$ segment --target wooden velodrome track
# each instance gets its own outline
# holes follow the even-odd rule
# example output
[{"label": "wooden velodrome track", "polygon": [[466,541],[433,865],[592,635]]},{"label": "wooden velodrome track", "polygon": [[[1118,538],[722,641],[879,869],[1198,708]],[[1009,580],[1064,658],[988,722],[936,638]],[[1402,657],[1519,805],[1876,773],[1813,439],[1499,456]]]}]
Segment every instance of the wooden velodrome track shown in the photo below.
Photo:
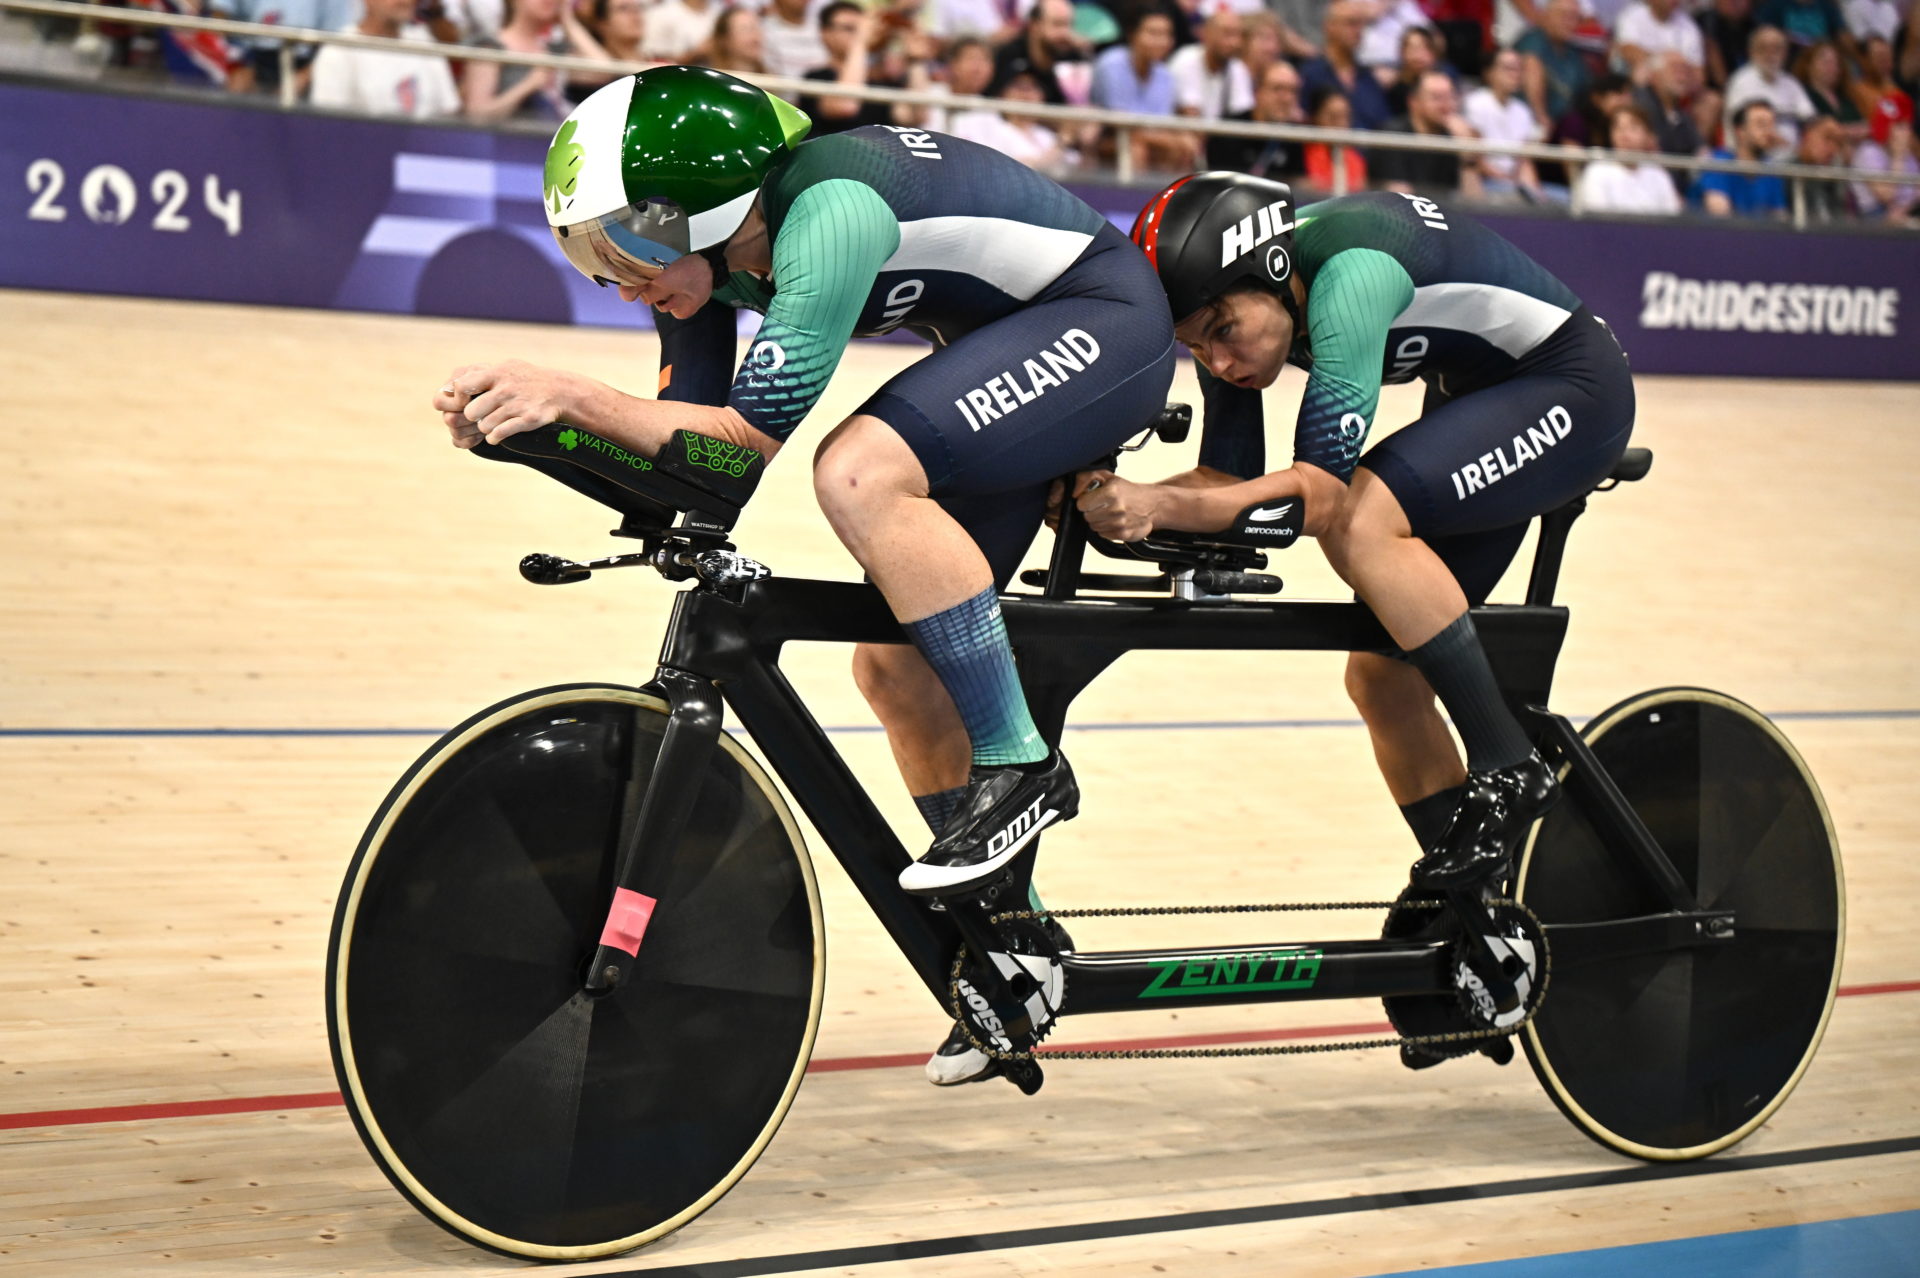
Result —
[{"label": "wooden velodrome track", "polygon": [[[654,378],[652,339],[628,333],[0,292],[0,369],[10,436],[0,520],[0,1269],[11,1275],[510,1272],[526,1266],[463,1245],[417,1215],[380,1177],[336,1103],[324,1032],[321,970],[334,891],[364,823],[396,774],[443,728],[511,692],[566,680],[644,681],[671,589],[648,573],[541,591],[513,572],[523,552],[604,553],[606,514],[533,474],[452,451],[425,400],[454,364],[519,356],[642,388]],[[813,1074],[761,1163],[711,1212],[655,1247],[581,1273],[810,1256],[712,1273],[820,1266],[837,1273],[1377,1273],[1920,1208],[1920,872],[1913,857],[1920,796],[1919,387],[1651,378],[1641,381],[1638,440],[1658,454],[1650,481],[1598,498],[1573,537],[1561,594],[1575,611],[1555,705],[1585,716],[1650,685],[1705,683],[1776,713],[1823,783],[1841,836],[1851,892],[1844,988],[1823,1050],[1792,1100],[1744,1145],[1680,1178],[1658,1178],[1590,1143],[1559,1116],[1525,1067],[1468,1060],[1413,1076],[1388,1053],[1057,1066],[1032,1100],[1001,1084],[936,1093],[918,1067],[944,1025],[824,849],[815,841],[830,921],[828,1001]],[[1338,657],[1133,656],[1083,697],[1069,746],[1088,795],[1082,820],[1048,842],[1039,881],[1057,906],[1376,898],[1395,890],[1413,853],[1340,686]],[[740,524],[739,543],[786,575],[855,575],[809,500],[809,443],[915,349],[876,345],[851,352],[832,393]],[[1327,1038],[1380,1023],[1378,1005],[1322,1004],[1076,1020],[1055,1041]],[[902,831],[918,824],[838,651],[797,649],[788,668]],[[1216,924],[1119,921],[1076,928],[1085,947],[1367,934],[1375,918]],[[1277,563],[1295,598],[1344,595],[1313,547]],[[1128,459],[1147,477],[1186,465],[1192,445]],[[1406,421],[1417,401],[1402,389],[1386,396],[1382,428]],[[1270,398],[1285,419],[1300,387],[1294,372]]]}]

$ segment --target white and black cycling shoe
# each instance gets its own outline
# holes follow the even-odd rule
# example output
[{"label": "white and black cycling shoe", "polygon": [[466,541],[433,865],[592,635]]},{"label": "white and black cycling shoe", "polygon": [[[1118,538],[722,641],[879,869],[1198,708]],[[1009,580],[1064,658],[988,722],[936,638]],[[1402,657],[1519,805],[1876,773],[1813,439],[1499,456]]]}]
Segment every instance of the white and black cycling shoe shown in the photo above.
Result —
[{"label": "white and black cycling shoe", "polygon": [[1063,755],[1057,751],[1041,764],[972,769],[965,795],[926,855],[902,871],[898,879],[903,890],[920,896],[947,897],[979,889],[1000,876],[1045,828],[1077,815],[1079,795],[1074,776]]},{"label": "white and black cycling shoe", "polygon": [[937,1086],[952,1086],[989,1079],[1000,1075],[1000,1063],[972,1045],[958,1022],[951,1026],[947,1036],[926,1062],[925,1071],[928,1081]]}]

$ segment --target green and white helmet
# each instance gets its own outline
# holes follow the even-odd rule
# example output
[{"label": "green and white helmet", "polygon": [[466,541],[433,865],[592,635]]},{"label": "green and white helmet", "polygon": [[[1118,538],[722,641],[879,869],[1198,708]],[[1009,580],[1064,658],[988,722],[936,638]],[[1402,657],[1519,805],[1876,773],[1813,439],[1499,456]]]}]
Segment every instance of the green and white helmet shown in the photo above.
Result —
[{"label": "green and white helmet", "polygon": [[545,214],[559,244],[576,269],[602,285],[627,277],[651,278],[678,257],[724,244],[746,219],[769,169],[806,135],[812,121],[792,105],[736,77],[708,68],[666,65],[616,80],[586,97],[559,128],[548,150],[543,179]]}]

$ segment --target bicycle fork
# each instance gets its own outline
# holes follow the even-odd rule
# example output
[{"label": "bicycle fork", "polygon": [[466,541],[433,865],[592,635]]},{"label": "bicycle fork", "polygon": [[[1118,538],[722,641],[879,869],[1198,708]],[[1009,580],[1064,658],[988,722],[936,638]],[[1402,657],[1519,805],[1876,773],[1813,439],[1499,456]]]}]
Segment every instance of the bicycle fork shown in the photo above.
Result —
[{"label": "bicycle fork", "polygon": [[[584,982],[588,994],[603,995],[622,985],[630,974],[656,901],[637,883],[640,847],[665,845],[680,838],[700,789],[701,777],[720,732],[723,715],[719,693],[708,680],[671,668],[661,668],[643,690],[665,698],[672,709],[662,744],[648,776],[639,775],[644,759],[636,752],[635,773],[629,785],[640,792],[638,810],[623,833],[607,920]],[[633,814],[634,802],[630,793],[628,811]]]}]

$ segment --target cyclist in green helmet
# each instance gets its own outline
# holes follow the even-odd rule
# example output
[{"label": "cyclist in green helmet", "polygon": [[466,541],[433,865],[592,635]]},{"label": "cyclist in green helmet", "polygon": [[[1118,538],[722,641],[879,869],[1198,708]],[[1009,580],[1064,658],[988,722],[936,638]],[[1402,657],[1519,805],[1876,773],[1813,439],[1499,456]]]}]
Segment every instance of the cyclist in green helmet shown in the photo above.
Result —
[{"label": "cyclist in green helmet", "polygon": [[[814,489],[831,526],[884,595],[913,645],[864,645],[855,653],[855,679],[885,726],[909,788],[936,835],[931,851],[901,874],[903,888],[932,898],[974,891],[1009,873],[1040,831],[1078,812],[1073,773],[1034,727],[1016,673],[997,602],[1044,517],[1049,482],[1110,453],[1161,411],[1174,369],[1172,318],[1152,268],[1116,227],[1062,187],[996,151],[945,135],[899,126],[867,126],[808,140],[806,115],[755,86],[713,70],[666,66],[612,83],[585,100],[556,134],[544,168],[546,213],[563,252],[582,273],[656,309],[662,349],[659,397],[633,396],[576,374],[517,363],[457,369],[433,401],[463,447],[563,419],[650,458],[689,433],[774,455],[813,408],[851,338],[907,329],[933,342],[933,352],[890,379],[824,437],[814,460]],[[952,1039],[928,1066],[934,1082],[965,1082],[994,1072],[985,1057]],[[735,312],[744,307],[766,316],[744,360],[736,363]]]}]

